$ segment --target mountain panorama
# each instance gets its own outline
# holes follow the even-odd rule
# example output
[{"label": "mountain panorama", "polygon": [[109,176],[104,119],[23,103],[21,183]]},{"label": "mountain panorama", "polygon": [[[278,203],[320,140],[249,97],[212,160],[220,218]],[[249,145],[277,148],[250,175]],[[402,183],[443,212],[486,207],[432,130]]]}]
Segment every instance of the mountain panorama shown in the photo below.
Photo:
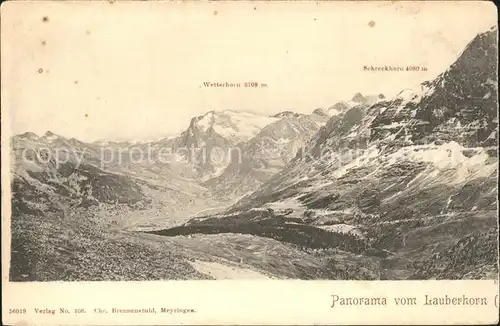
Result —
[{"label": "mountain panorama", "polygon": [[212,111],[190,120],[181,134],[152,141],[111,141],[85,142],[48,132],[41,136],[29,132],[11,137],[12,234],[10,276],[11,281],[70,281],[196,279],[331,279],[354,280],[463,279],[496,279],[498,275],[498,186],[498,125],[497,28],[475,36],[453,64],[435,78],[388,99],[382,94],[364,94],[353,92],[353,97],[325,108],[312,108],[309,115],[286,110],[269,116],[236,110]]}]

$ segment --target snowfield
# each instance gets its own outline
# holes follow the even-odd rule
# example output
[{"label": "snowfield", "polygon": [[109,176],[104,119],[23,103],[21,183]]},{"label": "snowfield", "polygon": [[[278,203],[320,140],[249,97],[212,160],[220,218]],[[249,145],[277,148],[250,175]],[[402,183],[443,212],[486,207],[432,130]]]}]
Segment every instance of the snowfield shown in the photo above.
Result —
[{"label": "snowfield", "polygon": [[272,279],[265,275],[252,270],[239,267],[235,267],[214,262],[208,262],[197,260],[189,263],[195,268],[195,270],[201,273],[212,277],[217,280],[229,280],[233,279],[244,280],[250,280],[255,279],[259,280],[266,279]]},{"label": "snowfield", "polygon": [[199,118],[196,124],[200,131],[207,132],[211,127],[218,134],[227,139],[235,139],[238,141],[247,141],[256,135],[267,125],[279,120],[280,119],[248,112],[227,110],[219,112],[212,111]]}]

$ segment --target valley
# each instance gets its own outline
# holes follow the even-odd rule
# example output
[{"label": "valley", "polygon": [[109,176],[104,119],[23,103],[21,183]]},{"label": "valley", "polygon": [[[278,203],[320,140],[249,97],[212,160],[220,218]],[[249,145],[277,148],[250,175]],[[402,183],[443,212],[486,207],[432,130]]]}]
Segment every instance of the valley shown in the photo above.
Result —
[{"label": "valley", "polygon": [[[232,279],[320,279],[343,280],[475,279],[498,279],[498,98],[496,28],[475,36],[452,65],[433,79],[402,91],[393,98],[356,93],[351,99],[305,114],[286,111],[268,116],[234,110],[214,111],[192,118],[186,130],[176,136],[141,142],[82,142],[49,132],[42,136],[26,133],[12,137],[12,233],[10,281],[58,281]],[[169,149],[169,161],[148,160],[141,154],[146,148],[158,152]],[[125,149],[129,159],[117,161],[102,157],[103,152],[112,155]],[[62,148],[75,155],[62,163],[57,160]],[[42,158],[40,148],[48,149]]]}]

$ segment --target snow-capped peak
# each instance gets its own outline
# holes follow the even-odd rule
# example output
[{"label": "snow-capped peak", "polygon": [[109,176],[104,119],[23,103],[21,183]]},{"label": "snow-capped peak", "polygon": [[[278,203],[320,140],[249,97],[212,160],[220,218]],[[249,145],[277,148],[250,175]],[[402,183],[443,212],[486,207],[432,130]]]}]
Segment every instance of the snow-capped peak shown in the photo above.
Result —
[{"label": "snow-capped peak", "polygon": [[313,113],[314,114],[321,116],[328,116],[328,112],[325,110],[321,108],[318,108],[314,110]]},{"label": "snow-capped peak", "polygon": [[61,137],[59,137],[59,136],[50,131],[47,131],[43,136],[43,138],[47,141],[51,142]]},{"label": "snow-capped peak", "polygon": [[284,111],[277,114],[271,116],[271,117],[278,118],[297,118],[301,116],[301,114],[291,111]]},{"label": "snow-capped peak", "polygon": [[17,135],[16,137],[18,138],[27,139],[35,140],[39,138],[40,138],[36,133],[32,132],[25,132],[25,133]]},{"label": "snow-capped peak", "polygon": [[363,103],[365,102],[365,98],[362,94],[358,92],[358,93],[355,94],[351,100],[352,101],[358,103]]},{"label": "snow-capped peak", "polygon": [[378,102],[385,100],[385,96],[383,94],[373,95],[369,95],[365,96],[360,93],[356,93],[351,100],[341,101],[337,103],[332,106],[326,111],[329,116],[335,116],[344,113],[348,110],[354,107],[361,105],[368,105],[370,106]]},{"label": "snow-capped peak", "polygon": [[193,127],[202,132],[207,132],[211,129],[224,138],[233,139],[240,141],[246,141],[255,135],[267,125],[280,119],[279,118],[266,116],[254,113],[229,110],[223,111],[211,111],[202,116],[193,119],[192,124]]},{"label": "snow-capped peak", "polygon": [[403,90],[396,95],[396,98],[402,99],[405,102],[415,102],[419,101],[423,97],[428,95],[433,92],[433,88],[426,85],[422,83],[411,88]]}]

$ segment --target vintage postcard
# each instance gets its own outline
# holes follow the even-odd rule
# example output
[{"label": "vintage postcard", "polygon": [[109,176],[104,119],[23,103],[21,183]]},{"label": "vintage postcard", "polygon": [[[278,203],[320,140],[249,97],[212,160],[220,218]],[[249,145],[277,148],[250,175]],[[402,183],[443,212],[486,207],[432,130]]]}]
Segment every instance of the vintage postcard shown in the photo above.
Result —
[{"label": "vintage postcard", "polygon": [[250,325],[485,324],[498,322],[498,33],[496,7],[487,1],[376,2],[360,1],[7,1],[1,5],[2,312],[3,324],[84,325]]}]

